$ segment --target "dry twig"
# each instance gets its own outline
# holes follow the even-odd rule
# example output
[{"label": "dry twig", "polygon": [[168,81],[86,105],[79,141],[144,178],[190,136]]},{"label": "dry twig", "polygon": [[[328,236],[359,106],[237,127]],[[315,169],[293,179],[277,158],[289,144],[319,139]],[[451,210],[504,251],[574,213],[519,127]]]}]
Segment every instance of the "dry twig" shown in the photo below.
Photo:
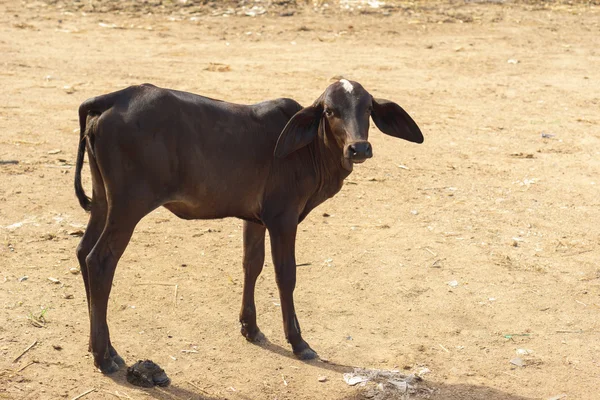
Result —
[{"label": "dry twig", "polygon": [[422,248],[427,251],[435,257],[437,257],[437,254],[427,247]]},{"label": "dry twig", "polygon": [[37,344],[38,342],[36,339],[32,344],[27,347],[22,353],[13,360],[13,363],[17,362],[21,357]]},{"label": "dry twig", "polygon": [[196,389],[208,395],[211,394],[205,390],[191,381],[188,381],[188,383]]},{"label": "dry twig", "polygon": [[93,388],[91,389],[90,389],[85,392],[81,393],[81,394],[76,396],[71,399],[73,400],[77,400],[96,390],[97,389]]},{"label": "dry twig", "polygon": [[122,394],[117,391],[113,392],[106,390],[102,390],[102,392],[109,394],[116,397],[120,399],[123,398],[128,399],[132,399],[130,396],[124,393]]},{"label": "dry twig", "polygon": [[173,283],[159,282],[144,282],[140,283],[137,283],[133,285],[136,286],[151,285],[168,286],[173,286],[177,285]]},{"label": "dry twig", "polygon": [[20,372],[22,371],[33,364],[37,363],[39,362],[35,360],[33,361],[32,361],[20,368],[15,372]]}]

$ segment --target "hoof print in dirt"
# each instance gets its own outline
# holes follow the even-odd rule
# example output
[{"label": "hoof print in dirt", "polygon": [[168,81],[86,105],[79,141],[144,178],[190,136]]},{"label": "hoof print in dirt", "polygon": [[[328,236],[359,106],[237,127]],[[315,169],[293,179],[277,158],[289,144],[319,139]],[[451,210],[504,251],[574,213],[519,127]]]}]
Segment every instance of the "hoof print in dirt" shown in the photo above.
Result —
[{"label": "hoof print in dirt", "polygon": [[126,374],[127,381],[133,385],[148,388],[153,387],[156,385],[164,387],[168,386],[170,383],[170,379],[162,368],[150,360],[141,361],[141,360],[136,363],[127,369],[127,376]]}]

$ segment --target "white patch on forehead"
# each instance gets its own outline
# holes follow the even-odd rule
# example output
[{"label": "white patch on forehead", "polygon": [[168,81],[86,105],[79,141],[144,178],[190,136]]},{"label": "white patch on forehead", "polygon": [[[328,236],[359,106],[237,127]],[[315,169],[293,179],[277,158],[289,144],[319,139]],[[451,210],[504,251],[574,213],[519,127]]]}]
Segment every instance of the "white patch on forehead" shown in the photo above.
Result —
[{"label": "white patch on forehead", "polygon": [[339,82],[341,83],[343,87],[348,93],[352,93],[353,89],[354,88],[352,83],[345,79],[341,79]]}]

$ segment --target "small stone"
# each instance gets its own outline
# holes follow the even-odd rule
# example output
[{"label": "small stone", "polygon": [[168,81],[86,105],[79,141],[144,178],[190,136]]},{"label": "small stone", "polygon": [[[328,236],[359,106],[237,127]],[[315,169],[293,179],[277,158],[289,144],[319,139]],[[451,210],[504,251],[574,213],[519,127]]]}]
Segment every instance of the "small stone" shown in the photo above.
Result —
[{"label": "small stone", "polygon": [[319,376],[318,379],[319,382],[326,382],[328,378],[325,376]]},{"label": "small stone", "polygon": [[516,354],[519,355],[529,355],[533,353],[533,350],[527,349],[516,349]]},{"label": "small stone", "polygon": [[73,294],[68,293],[70,294],[65,293],[64,295],[63,293],[63,298],[66,299],[72,299],[74,298]]},{"label": "small stone", "polygon": [[74,268],[70,268],[69,270],[71,274],[76,275],[80,273],[81,272],[79,268],[73,267]]},{"label": "small stone", "polygon": [[524,361],[520,358],[515,358],[510,360],[510,364],[520,367],[524,367],[525,365]]},{"label": "small stone", "polygon": [[547,400],[560,400],[565,399],[567,398],[567,394],[558,394],[560,395],[553,396],[548,398]]}]

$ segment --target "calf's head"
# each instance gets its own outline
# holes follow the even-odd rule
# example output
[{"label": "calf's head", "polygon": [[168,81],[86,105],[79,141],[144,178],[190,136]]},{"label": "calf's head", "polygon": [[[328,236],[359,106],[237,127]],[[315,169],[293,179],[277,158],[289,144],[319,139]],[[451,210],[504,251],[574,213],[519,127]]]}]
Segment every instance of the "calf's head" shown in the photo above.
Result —
[{"label": "calf's head", "polygon": [[422,143],[424,139],[420,129],[410,116],[397,104],[388,100],[378,99],[373,98],[359,83],[343,79],[330,85],[314,104],[301,110],[294,115],[287,124],[280,135],[275,150],[275,157],[283,158],[303,147],[315,140],[322,140],[327,147],[339,150],[333,153],[340,153],[342,166],[351,171],[353,163],[361,163],[373,156],[372,145],[368,142],[369,116],[373,119],[377,127],[385,134],[417,143]]}]

